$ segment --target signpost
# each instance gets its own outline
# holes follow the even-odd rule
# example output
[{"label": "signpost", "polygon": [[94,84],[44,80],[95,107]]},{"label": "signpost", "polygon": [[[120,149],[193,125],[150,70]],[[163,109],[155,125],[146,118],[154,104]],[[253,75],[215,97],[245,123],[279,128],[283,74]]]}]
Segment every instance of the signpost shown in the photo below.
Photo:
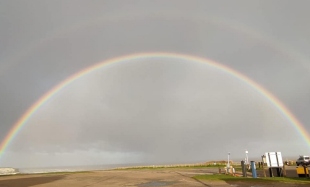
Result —
[{"label": "signpost", "polygon": [[281,152],[266,152],[264,156],[265,156],[265,160],[264,158],[262,159],[266,161],[268,168],[269,166],[270,177],[271,177],[275,176],[273,174],[272,168],[276,168],[277,170],[277,175],[278,177],[282,175],[282,171],[283,163]]}]

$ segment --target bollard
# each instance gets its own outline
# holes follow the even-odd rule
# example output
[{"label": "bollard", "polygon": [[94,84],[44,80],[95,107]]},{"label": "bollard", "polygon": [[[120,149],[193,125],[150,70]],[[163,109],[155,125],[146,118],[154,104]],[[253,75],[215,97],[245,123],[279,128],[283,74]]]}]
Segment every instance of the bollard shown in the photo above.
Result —
[{"label": "bollard", "polygon": [[266,172],[264,166],[264,162],[262,162],[262,166],[264,177],[266,177]]},{"label": "bollard", "polygon": [[241,163],[241,165],[243,177],[247,177],[246,167],[245,163],[246,162],[242,160]]},{"label": "bollard", "polygon": [[219,168],[219,174],[221,174],[221,168]]},{"label": "bollard", "polygon": [[255,161],[251,161],[252,177],[255,178],[257,178],[256,169],[255,165]]},{"label": "bollard", "polygon": [[286,177],[286,167],[287,166],[283,165],[283,177]]}]

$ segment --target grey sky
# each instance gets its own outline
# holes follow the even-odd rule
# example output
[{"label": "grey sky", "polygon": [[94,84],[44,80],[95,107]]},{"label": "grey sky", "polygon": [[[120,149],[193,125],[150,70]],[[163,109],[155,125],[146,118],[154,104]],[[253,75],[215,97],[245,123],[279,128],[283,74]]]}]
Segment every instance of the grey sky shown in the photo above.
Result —
[{"label": "grey sky", "polygon": [[[228,66],[244,74],[263,86],[283,102],[304,125],[306,130],[310,130],[309,122],[310,100],[310,76],[309,51],[310,27],[308,23],[308,1],[125,1],[86,1],[1,1],[0,6],[0,62],[0,115],[1,123],[0,136],[2,140],[12,126],[28,108],[46,92],[69,76],[87,67],[107,59],[134,53],[149,52],[174,52],[207,58]],[[27,167],[122,163],[198,162],[213,159],[225,159],[228,151],[232,152],[232,159],[241,160],[244,156],[244,149],[248,149],[252,157],[258,157],[266,151],[282,151],[284,156],[293,158],[301,154],[309,154],[309,146],[285,117],[263,97],[246,84],[206,65],[184,60],[153,59],[135,60],[109,65],[79,79],[58,93],[34,114],[0,160],[1,166]]]}]

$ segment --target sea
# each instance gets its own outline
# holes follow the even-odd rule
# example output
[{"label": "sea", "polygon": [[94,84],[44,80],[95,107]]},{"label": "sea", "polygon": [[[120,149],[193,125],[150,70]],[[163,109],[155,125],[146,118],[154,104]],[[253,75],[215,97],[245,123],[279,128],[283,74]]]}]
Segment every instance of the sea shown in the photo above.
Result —
[{"label": "sea", "polygon": [[136,164],[112,164],[108,165],[98,165],[80,166],[69,166],[51,167],[45,167],[27,168],[16,168],[17,170],[20,174],[27,174],[44,173],[63,172],[72,172],[87,171],[106,170],[124,167],[130,167],[138,165]]},{"label": "sea", "polygon": [[[132,167],[136,167],[147,166],[147,167],[159,165],[180,165],[177,163],[172,162],[168,162],[166,163],[143,163],[117,164],[97,165],[93,165],[73,166],[69,166],[49,167],[45,167],[25,168],[10,168],[17,172],[15,173],[23,174],[53,173],[56,172],[71,172],[88,171],[92,171],[107,170],[119,168]],[[0,175],[7,174],[9,174],[7,169],[3,168],[0,168]],[[13,171],[10,171],[10,173],[14,173]],[[180,164],[183,165],[185,164]]]}]

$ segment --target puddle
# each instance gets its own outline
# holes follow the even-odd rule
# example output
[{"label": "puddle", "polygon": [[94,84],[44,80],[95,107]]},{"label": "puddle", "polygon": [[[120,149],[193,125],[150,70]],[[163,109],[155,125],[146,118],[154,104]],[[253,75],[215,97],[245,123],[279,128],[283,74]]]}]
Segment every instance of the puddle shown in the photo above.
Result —
[{"label": "puddle", "polygon": [[140,187],[156,187],[167,186],[172,184],[175,182],[167,181],[152,181],[150,182],[142,183],[137,186]]}]

